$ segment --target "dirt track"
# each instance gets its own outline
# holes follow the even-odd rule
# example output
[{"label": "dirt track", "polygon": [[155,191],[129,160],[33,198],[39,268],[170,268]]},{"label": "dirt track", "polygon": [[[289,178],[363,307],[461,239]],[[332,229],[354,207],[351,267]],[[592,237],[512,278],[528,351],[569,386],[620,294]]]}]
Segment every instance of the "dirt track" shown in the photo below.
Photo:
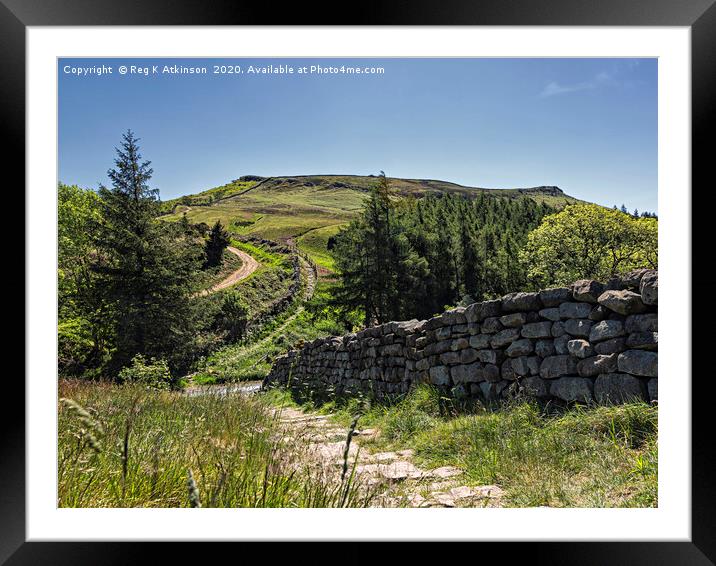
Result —
[{"label": "dirt track", "polygon": [[240,268],[232,273],[222,281],[211,288],[211,293],[233,285],[246,278],[259,267],[259,263],[251,256],[247,253],[236,248],[229,246],[228,245],[227,250],[236,255],[242,260],[242,264]]}]

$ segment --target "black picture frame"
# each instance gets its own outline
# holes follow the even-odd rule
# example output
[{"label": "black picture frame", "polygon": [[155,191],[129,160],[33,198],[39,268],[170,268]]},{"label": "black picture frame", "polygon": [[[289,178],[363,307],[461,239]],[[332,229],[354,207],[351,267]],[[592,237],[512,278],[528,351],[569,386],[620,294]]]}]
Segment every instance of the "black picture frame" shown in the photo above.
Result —
[{"label": "black picture frame", "polygon": [[[712,180],[710,143],[715,120],[711,105],[716,99],[716,0],[511,0],[453,0],[380,3],[369,1],[353,5],[287,4],[279,8],[274,4],[219,0],[205,3],[187,0],[144,0],[140,3],[114,0],[0,0],[0,110],[6,145],[1,157],[5,171],[16,175],[12,191],[25,184],[24,168],[25,134],[25,36],[26,26],[181,25],[412,25],[611,26],[690,26],[692,43],[692,186],[700,189],[684,188],[685,198],[692,197],[692,296],[704,299],[715,295],[716,279],[713,269],[699,269],[713,258],[709,219]],[[702,364],[709,347],[706,324],[692,316],[692,538],[690,542],[602,542],[484,543],[473,557],[483,560],[489,555],[496,555],[502,564],[521,558],[534,563],[565,564],[716,564],[716,453],[709,420],[716,379],[708,373],[709,366]],[[228,542],[221,545],[167,543],[25,542],[25,457],[24,384],[9,373],[4,381],[4,401],[20,411],[1,410],[0,564],[127,564],[155,561],[152,550],[161,550],[163,562],[208,560],[218,547],[240,559],[245,551]],[[303,559],[363,563],[383,557],[385,550],[373,548],[379,543],[350,543],[351,548],[327,545],[319,552],[312,552]],[[297,559],[295,545],[272,545],[270,559]],[[424,545],[412,545],[410,549],[401,549],[402,560],[410,560],[414,554],[426,557]],[[672,377],[687,380],[689,376]]]}]

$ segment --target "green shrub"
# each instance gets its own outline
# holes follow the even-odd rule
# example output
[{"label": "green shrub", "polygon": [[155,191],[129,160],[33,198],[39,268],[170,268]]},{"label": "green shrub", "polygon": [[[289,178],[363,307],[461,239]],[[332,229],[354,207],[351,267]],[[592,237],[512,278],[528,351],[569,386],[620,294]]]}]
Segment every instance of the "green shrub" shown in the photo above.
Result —
[{"label": "green shrub", "polygon": [[90,356],[94,348],[94,341],[92,340],[91,327],[90,323],[85,319],[76,317],[58,321],[58,365],[61,374],[72,374],[79,373],[82,369],[85,362]]},{"label": "green shrub", "polygon": [[131,365],[124,368],[118,373],[118,380],[122,383],[134,383],[141,384],[153,389],[169,389],[178,388],[180,383],[172,377],[166,361],[152,358],[148,361],[143,355],[137,354],[132,360]]},{"label": "green shrub", "polygon": [[231,292],[225,294],[220,311],[217,317],[217,323],[220,329],[226,331],[228,340],[232,341],[236,341],[240,339],[244,336],[248,322],[248,317],[249,309],[243,298],[236,292]]}]

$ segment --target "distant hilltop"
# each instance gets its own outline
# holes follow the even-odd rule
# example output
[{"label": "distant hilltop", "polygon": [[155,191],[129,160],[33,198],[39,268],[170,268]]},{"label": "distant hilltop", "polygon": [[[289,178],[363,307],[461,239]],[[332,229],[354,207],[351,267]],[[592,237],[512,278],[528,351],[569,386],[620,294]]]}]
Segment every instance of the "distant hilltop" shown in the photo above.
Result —
[{"label": "distant hilltop", "polygon": [[[243,210],[252,203],[262,202],[260,209],[268,211],[280,205],[296,208],[300,203],[311,205],[311,214],[318,214],[318,208],[328,210],[336,207],[351,214],[360,208],[367,194],[377,181],[377,175],[345,175],[332,174],[324,175],[261,176],[257,175],[244,175],[223,185],[163,202],[163,214],[181,212],[180,206],[211,206],[219,204]],[[390,187],[400,196],[418,198],[433,195],[450,194],[473,198],[483,195],[514,200],[528,199],[557,208],[583,201],[565,193],[557,186],[547,185],[519,188],[493,188],[464,186],[453,182],[430,179],[389,178]],[[228,208],[225,216],[230,216]]]},{"label": "distant hilltop", "polygon": [[[432,192],[461,193],[467,196],[474,196],[482,192],[488,192],[490,195],[517,198],[524,195],[538,200],[551,200],[558,199],[560,204],[569,204],[580,200],[566,194],[557,186],[547,185],[519,188],[494,188],[466,186],[446,181],[430,179],[416,179],[394,178],[389,177],[390,185],[399,193],[405,195],[411,194],[420,197]],[[332,174],[328,175],[303,175],[267,177],[255,175],[243,175],[231,183],[256,183],[261,185],[262,190],[278,190],[282,188],[317,187],[328,189],[346,189],[362,191],[367,191],[375,182],[377,175],[349,175]]]}]

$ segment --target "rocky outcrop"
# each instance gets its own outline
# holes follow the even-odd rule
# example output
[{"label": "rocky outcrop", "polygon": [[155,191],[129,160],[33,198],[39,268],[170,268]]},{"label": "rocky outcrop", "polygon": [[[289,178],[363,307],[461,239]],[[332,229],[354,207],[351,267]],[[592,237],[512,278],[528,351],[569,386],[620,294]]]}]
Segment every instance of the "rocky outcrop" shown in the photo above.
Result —
[{"label": "rocky outcrop", "polygon": [[428,383],[455,397],[478,397],[489,402],[520,393],[540,399],[568,403],[620,403],[635,399],[654,402],[657,398],[658,334],[657,296],[658,271],[640,270],[604,283],[584,279],[568,287],[508,294],[504,297],[450,310],[426,321],[391,322],[344,336],[318,339],[277,359],[265,383],[323,392],[329,391],[341,394],[371,393],[379,397],[405,393],[416,384]]}]

